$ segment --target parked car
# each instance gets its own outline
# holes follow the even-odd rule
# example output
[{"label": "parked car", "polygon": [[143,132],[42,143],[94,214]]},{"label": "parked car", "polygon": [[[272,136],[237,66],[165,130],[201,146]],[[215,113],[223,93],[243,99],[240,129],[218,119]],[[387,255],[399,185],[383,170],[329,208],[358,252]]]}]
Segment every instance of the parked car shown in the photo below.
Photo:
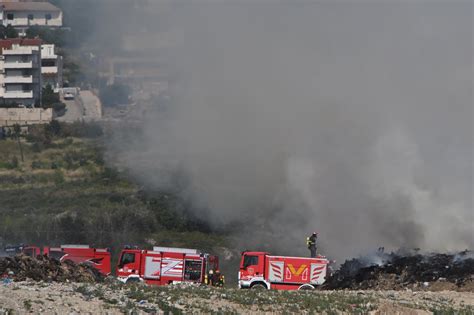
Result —
[{"label": "parked car", "polygon": [[75,96],[74,94],[70,92],[66,92],[65,94],[64,92],[64,99],[67,100],[74,100]]}]

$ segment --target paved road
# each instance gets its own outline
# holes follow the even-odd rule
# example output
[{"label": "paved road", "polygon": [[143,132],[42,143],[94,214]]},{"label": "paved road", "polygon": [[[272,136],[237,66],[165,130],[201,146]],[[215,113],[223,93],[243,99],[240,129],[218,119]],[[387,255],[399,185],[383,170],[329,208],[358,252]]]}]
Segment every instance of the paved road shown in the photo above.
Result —
[{"label": "paved road", "polygon": [[66,111],[64,115],[57,118],[57,120],[65,122],[72,122],[80,120],[82,120],[83,116],[83,108],[81,103],[77,98],[77,97],[73,100],[64,100],[62,96],[61,95],[60,101],[66,104]]},{"label": "paved road", "polygon": [[84,91],[80,91],[80,98],[82,102],[84,110],[84,117],[83,117],[85,121],[91,121],[98,120],[102,118],[102,105],[98,97],[90,91],[88,90],[82,90]]},{"label": "paved road", "polygon": [[66,111],[64,115],[56,119],[63,122],[85,121],[89,121],[100,120],[102,117],[102,105],[98,97],[88,90],[78,92],[80,93],[76,96],[74,100],[64,100],[61,94],[60,98],[61,102],[66,103]]}]

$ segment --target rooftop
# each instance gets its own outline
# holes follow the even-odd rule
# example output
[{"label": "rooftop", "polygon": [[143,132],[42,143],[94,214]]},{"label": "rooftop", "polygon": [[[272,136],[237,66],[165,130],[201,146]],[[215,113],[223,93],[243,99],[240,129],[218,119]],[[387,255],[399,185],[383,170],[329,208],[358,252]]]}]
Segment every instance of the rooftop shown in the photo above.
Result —
[{"label": "rooftop", "polygon": [[0,8],[1,6],[4,11],[61,11],[59,8],[48,2],[6,2],[0,1]]},{"label": "rooftop", "polygon": [[42,44],[42,40],[37,38],[33,39],[23,38],[16,38],[12,39],[4,39],[0,40],[0,50],[7,49],[11,49],[13,45],[28,46],[39,46]]}]

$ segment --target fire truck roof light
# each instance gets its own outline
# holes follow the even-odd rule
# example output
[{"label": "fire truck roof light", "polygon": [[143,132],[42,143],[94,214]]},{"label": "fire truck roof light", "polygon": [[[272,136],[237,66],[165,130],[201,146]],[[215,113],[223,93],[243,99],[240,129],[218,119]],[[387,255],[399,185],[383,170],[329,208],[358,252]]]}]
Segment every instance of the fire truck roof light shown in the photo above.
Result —
[{"label": "fire truck roof light", "polygon": [[66,244],[68,245],[62,245],[59,247],[64,248],[90,248],[89,245],[72,244]]}]

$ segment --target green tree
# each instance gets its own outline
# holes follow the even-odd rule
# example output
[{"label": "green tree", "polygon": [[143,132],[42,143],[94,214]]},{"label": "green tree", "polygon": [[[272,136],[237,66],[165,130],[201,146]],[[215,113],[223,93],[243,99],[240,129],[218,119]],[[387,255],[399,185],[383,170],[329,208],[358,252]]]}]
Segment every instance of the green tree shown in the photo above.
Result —
[{"label": "green tree", "polygon": [[1,39],[10,38],[18,38],[19,36],[18,32],[13,26],[9,25],[8,26],[0,25],[0,37]]},{"label": "green tree", "polygon": [[53,106],[53,104],[58,103],[60,102],[59,93],[55,93],[52,87],[48,83],[42,90],[42,104],[43,108],[49,108]]},{"label": "green tree", "polygon": [[65,37],[64,31],[60,29],[52,29],[48,27],[34,25],[28,28],[25,33],[27,38],[34,38],[39,37],[47,43],[55,44],[56,46],[61,47],[64,45],[64,41]]},{"label": "green tree", "polygon": [[63,72],[64,78],[64,86],[71,86],[75,84],[81,79],[83,79],[84,76],[79,65],[79,64],[72,60],[71,59],[68,55],[64,55],[64,74]]}]

